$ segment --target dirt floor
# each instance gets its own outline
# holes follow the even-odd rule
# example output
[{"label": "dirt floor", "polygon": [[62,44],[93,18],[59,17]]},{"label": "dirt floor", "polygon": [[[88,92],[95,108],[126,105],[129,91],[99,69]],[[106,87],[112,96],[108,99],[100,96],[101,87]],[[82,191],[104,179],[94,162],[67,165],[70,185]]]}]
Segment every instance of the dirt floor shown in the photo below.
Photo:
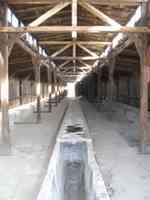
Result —
[{"label": "dirt floor", "polygon": [[[107,189],[112,200],[150,200],[150,154],[144,155],[140,154],[137,145],[139,129],[138,128],[138,117],[139,113],[138,109],[130,107],[126,105],[118,103],[113,103],[111,113],[107,111],[108,105],[102,105],[98,113],[96,106],[82,100],[81,103],[83,109],[88,122],[88,124],[93,141],[96,154],[97,161],[103,176]],[[149,122],[150,125],[150,119]]]},{"label": "dirt floor", "polygon": [[[33,112],[35,108],[33,103],[31,104],[10,110],[10,128],[12,140],[12,154],[9,156],[0,156],[0,200],[36,200],[44,176],[46,172],[47,167],[52,151],[55,142],[57,130],[59,124],[64,111],[66,105],[66,101],[63,101],[57,108],[53,108],[53,112],[50,114],[46,113],[42,114],[42,122],[39,124],[28,124],[28,122],[35,122],[35,114]],[[14,124],[14,122],[23,122],[26,124]],[[48,109],[43,107],[42,109]]]}]

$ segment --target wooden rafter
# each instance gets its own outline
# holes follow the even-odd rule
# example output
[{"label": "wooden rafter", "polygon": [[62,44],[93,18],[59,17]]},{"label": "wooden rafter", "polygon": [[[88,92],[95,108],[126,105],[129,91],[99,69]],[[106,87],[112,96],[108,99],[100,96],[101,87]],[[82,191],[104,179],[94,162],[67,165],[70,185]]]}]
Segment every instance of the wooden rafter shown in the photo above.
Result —
[{"label": "wooden rafter", "polygon": [[92,14],[105,22],[109,25],[113,26],[117,26],[121,27],[121,25],[113,19],[106,15],[102,12],[90,4],[85,1],[81,0],[83,1],[79,1],[79,4],[88,11]]},{"label": "wooden rafter", "polygon": [[69,44],[60,49],[51,55],[51,57],[55,57],[59,55],[72,46],[72,42],[71,44]]},{"label": "wooden rafter", "polygon": [[71,62],[72,61],[68,60],[64,62],[60,65],[59,64],[59,69],[61,69]]},{"label": "wooden rafter", "polygon": [[93,52],[81,44],[78,43],[78,46],[84,51],[90,55],[94,57],[98,56],[97,55],[97,54]]},{"label": "wooden rafter", "polygon": [[70,3],[69,1],[63,2],[65,1],[61,1],[60,3],[53,8],[49,10],[38,18],[29,24],[29,26],[35,26],[33,27],[38,26],[44,22],[48,19],[53,16],[60,11],[69,5]]},{"label": "wooden rafter", "polygon": [[89,69],[91,70],[92,68],[92,66],[88,64],[81,60],[79,60],[79,62]]}]

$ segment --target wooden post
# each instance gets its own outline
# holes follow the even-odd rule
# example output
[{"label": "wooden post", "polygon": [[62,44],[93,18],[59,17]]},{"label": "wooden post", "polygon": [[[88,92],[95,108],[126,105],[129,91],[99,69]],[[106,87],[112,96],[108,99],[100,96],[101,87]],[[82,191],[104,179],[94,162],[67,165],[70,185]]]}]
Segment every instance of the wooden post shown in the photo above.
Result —
[{"label": "wooden post", "polygon": [[19,95],[20,105],[24,104],[23,103],[23,87],[22,80],[19,80]]},{"label": "wooden post", "polygon": [[115,61],[115,57],[111,57],[113,58],[110,58],[110,62],[109,73],[109,77],[108,92],[108,98],[111,103],[113,101],[115,88],[114,75]]},{"label": "wooden post", "polygon": [[[9,106],[9,84],[8,61],[8,56],[9,58],[8,49],[8,34],[1,34],[0,37],[1,42],[0,49],[0,72],[1,88],[0,93],[1,91],[1,115],[0,126],[1,130],[0,137],[0,155],[5,155],[10,153],[10,145],[11,147],[9,128],[9,116],[8,112]],[[7,7],[4,3],[3,5],[0,5],[1,6],[0,13],[3,19],[1,25],[3,26],[7,26],[8,24],[6,19],[7,13]]]},{"label": "wooden post", "polygon": [[97,73],[97,95],[98,101],[100,101],[102,97],[102,80],[101,82],[102,71],[100,68]]},{"label": "wooden post", "polygon": [[58,104],[57,99],[57,82],[56,69],[54,69],[54,74],[53,72],[54,78],[54,86],[55,100],[55,106],[59,105]]},{"label": "wooden post", "polygon": [[127,99],[129,105],[130,103],[130,97],[131,99],[130,94],[130,75],[127,79]]},{"label": "wooden post", "polygon": [[140,71],[140,149],[142,153],[145,153],[146,151],[146,146],[148,142],[147,122],[148,120],[148,81],[149,83],[148,76],[148,72],[150,65],[149,61],[150,49],[148,46],[148,35],[144,34],[139,36],[137,36],[135,42],[136,47],[140,57],[140,62],[141,66]]},{"label": "wooden post", "polygon": [[50,66],[48,69],[48,99],[49,97],[48,104],[48,111],[51,112],[52,110],[51,98],[52,90],[52,72]]},{"label": "wooden post", "polygon": [[117,102],[119,99],[120,89],[119,91],[120,85],[120,79],[118,75],[116,86],[116,98]]},{"label": "wooden post", "polygon": [[58,80],[57,85],[57,91],[58,99],[58,103],[60,103],[60,80]]},{"label": "wooden post", "polygon": [[38,124],[41,120],[41,82],[40,77],[41,79],[40,74],[40,59],[36,58],[33,58],[32,61],[35,68],[35,75],[36,89],[37,105],[36,104],[37,110],[37,115],[36,120]]}]

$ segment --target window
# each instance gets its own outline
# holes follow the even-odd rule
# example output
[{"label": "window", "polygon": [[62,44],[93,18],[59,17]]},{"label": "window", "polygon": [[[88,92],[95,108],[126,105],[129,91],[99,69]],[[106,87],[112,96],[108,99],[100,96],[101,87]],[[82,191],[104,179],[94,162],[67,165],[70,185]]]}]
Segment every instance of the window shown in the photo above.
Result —
[{"label": "window", "polygon": [[14,27],[18,27],[19,25],[19,21],[13,13],[12,16],[12,24]]},{"label": "window", "polygon": [[40,45],[39,48],[39,52],[42,56],[42,49]]},{"label": "window", "polygon": [[7,12],[7,20],[11,25],[12,21],[12,13],[10,9],[8,7]]}]

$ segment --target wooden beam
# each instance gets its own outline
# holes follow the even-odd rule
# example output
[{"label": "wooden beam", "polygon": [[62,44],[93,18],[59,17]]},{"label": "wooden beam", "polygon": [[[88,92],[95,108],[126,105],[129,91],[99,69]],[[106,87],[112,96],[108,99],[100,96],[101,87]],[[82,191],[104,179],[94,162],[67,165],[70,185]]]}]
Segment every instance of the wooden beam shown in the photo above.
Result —
[{"label": "wooden beam", "polygon": [[59,69],[61,69],[72,61],[69,60],[64,62],[60,65],[59,64]]},{"label": "wooden beam", "polygon": [[121,27],[121,25],[113,19],[106,15],[102,12],[90,4],[85,1],[81,0],[80,2],[79,0],[79,4],[89,12],[93,15],[100,19],[101,20],[105,22],[109,25],[113,26],[117,26]]},{"label": "wooden beam", "polygon": [[82,56],[76,57],[69,56],[65,56],[51,57],[49,55],[49,59],[50,61],[59,60],[69,60],[67,61],[71,60],[69,61],[78,60],[99,60],[100,58],[98,56],[96,57],[87,56],[83,57]]},{"label": "wooden beam", "polygon": [[[78,0],[72,0],[72,27],[76,27],[78,22],[77,21],[78,12],[77,14],[78,7],[78,3],[77,5]],[[73,54],[72,52],[73,56],[74,57],[76,57],[77,51],[76,53],[77,48],[76,47],[77,33],[76,31],[72,31],[72,35],[73,45]],[[76,72],[76,60],[74,59],[73,62],[74,68],[74,72]]]},{"label": "wooden beam", "polygon": [[[0,50],[0,91],[1,109],[1,113],[0,128],[1,126],[0,135],[0,155],[6,155],[10,153],[10,144],[11,146],[9,127],[9,116],[8,112],[9,106],[9,80],[8,75],[9,77],[8,66],[8,60],[9,56],[8,47],[8,35],[6,34],[0,36],[3,40],[3,43],[1,43]],[[8,25],[7,18],[7,6],[5,5],[0,8],[0,12],[2,15],[2,21],[0,25]]]},{"label": "wooden beam", "polygon": [[108,76],[109,80],[109,84],[108,93],[108,98],[111,103],[112,103],[112,102],[114,98],[115,86],[114,77],[114,73],[116,61],[115,57],[111,57],[109,63],[109,78]]},{"label": "wooden beam", "polygon": [[[128,40],[126,40],[126,36],[128,35],[120,33],[112,40],[112,47],[113,53],[114,51],[116,55],[117,54],[121,52],[128,46],[134,42],[128,38]],[[126,27],[131,27],[135,28],[141,20],[143,16],[143,10],[145,10],[145,4],[141,4],[136,10],[134,14],[128,22],[127,21]],[[106,48],[104,53],[108,51],[109,45],[108,48]],[[148,2],[147,0],[145,3]],[[118,47],[119,45],[119,49]],[[111,52],[110,53],[111,55]]]},{"label": "wooden beam", "polygon": [[[87,45],[85,46],[90,45],[97,45],[102,46],[109,45],[112,43],[110,42],[95,41],[76,41],[76,44]],[[42,45],[64,45],[69,44],[73,41],[39,41],[39,44]]]},{"label": "wooden beam", "polygon": [[[73,58],[77,57],[76,56],[76,52],[77,54],[76,50],[77,48],[76,47],[76,43],[74,41],[73,46]],[[76,71],[76,59],[73,59],[74,71],[75,73]]]},{"label": "wooden beam", "polygon": [[146,145],[148,142],[148,84],[149,82],[148,77],[150,65],[149,57],[150,53],[150,48],[148,45],[148,36],[146,35],[141,35],[139,38],[137,34],[137,36],[135,41],[135,45],[139,54],[140,58],[140,65],[141,63],[140,71],[141,69],[140,78],[140,131],[139,135],[141,148],[140,149],[142,153],[145,153],[146,151]]},{"label": "wooden beam", "polygon": [[[77,14],[78,16],[77,11],[77,6],[78,8],[77,1],[79,0],[72,0],[72,26],[75,27],[77,26]],[[72,31],[72,36],[73,40],[76,40],[77,38],[77,32],[76,31]]]},{"label": "wooden beam", "polygon": [[32,58],[32,60],[35,72],[35,76],[36,88],[36,98],[37,98],[36,102],[37,100],[36,105],[37,113],[36,117],[36,121],[38,124],[41,120],[41,74],[40,69],[41,71],[40,63],[40,59],[38,58],[34,58],[36,57]]},{"label": "wooden beam", "polygon": [[53,16],[60,11],[69,5],[70,3],[69,1],[65,2],[63,1],[61,2],[53,8],[49,10],[38,18],[29,24],[28,26],[34,26],[32,27],[38,26],[44,22],[48,19]]},{"label": "wooden beam", "polygon": [[88,64],[81,60],[79,60],[79,62],[89,69],[92,70],[92,66]]},{"label": "wooden beam", "polygon": [[49,97],[48,104],[48,112],[51,112],[52,110],[51,98],[52,92],[52,69],[50,67],[47,69],[48,79],[48,99]]},{"label": "wooden beam", "polygon": [[[107,0],[103,1],[95,0],[87,0],[88,3],[91,3],[97,5],[137,5],[144,2],[147,2],[147,0]],[[42,5],[46,4],[45,5],[51,4],[49,5],[59,3],[59,0],[20,0],[22,1],[18,0],[6,0],[6,2],[10,5],[23,5],[27,4],[28,5],[32,5],[37,4]]]},{"label": "wooden beam", "polygon": [[72,42],[71,44],[69,44],[60,49],[51,55],[51,57],[55,57],[59,55],[72,46]]},{"label": "wooden beam", "polygon": [[24,33],[28,32],[33,33],[65,33],[69,32],[76,31],[80,33],[102,33],[100,32],[106,33],[108,32],[112,33],[116,33],[120,32],[125,33],[150,33],[150,29],[146,26],[136,27],[130,27],[122,26],[124,27],[110,26],[79,26],[75,27],[69,26],[41,26],[37,27],[21,27],[17,28],[13,27],[0,27],[0,33]]},{"label": "wooden beam", "polygon": [[95,57],[97,56],[98,55],[87,48],[83,46],[83,45],[78,43],[78,46],[84,51],[90,55],[94,57]]}]

